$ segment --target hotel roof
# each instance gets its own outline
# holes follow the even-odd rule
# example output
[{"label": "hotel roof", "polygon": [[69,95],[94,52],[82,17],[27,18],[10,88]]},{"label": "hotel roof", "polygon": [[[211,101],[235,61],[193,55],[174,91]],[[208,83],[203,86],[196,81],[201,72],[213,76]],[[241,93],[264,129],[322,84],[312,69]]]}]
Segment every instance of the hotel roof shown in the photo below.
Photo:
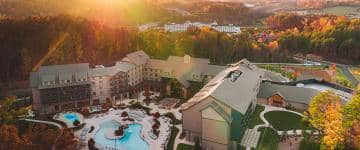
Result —
[{"label": "hotel roof", "polygon": [[317,90],[308,88],[300,87],[285,85],[277,84],[266,82],[262,83],[261,83],[260,89],[259,92],[257,96],[259,98],[264,98],[266,99],[275,94],[279,94],[280,95],[287,101],[300,103],[307,104],[309,103],[311,99],[319,93]]},{"label": "hotel roof", "polygon": [[116,74],[121,71],[122,72],[127,72],[135,67],[135,65],[128,62],[125,62],[121,61],[119,62],[115,62],[117,63],[113,66],[107,67],[101,67],[93,68],[89,70],[89,75],[90,77],[101,76],[111,76]]},{"label": "hotel roof", "polygon": [[245,114],[248,107],[253,99],[256,98],[257,93],[257,89],[260,83],[262,74],[257,67],[251,64],[245,59],[233,65],[222,71],[217,75],[206,85],[186,103],[182,105],[182,109],[187,109],[205,99],[210,96],[236,110],[241,113]]},{"label": "hotel roof", "polygon": [[127,61],[134,64],[139,65],[144,64],[150,59],[148,55],[143,51],[137,51],[127,54],[125,58],[123,58],[123,61]]},{"label": "hotel roof", "polygon": [[[40,83],[45,82],[55,82],[55,84],[57,80],[75,80],[85,78],[87,78],[88,73],[89,69],[89,64],[87,63],[82,63],[78,64],[70,64],[60,65],[42,66],[40,67],[38,72],[34,72],[30,73],[30,87],[48,88],[60,86],[58,84],[48,85],[43,85]],[[77,83],[75,84],[79,84],[81,83]]]}]

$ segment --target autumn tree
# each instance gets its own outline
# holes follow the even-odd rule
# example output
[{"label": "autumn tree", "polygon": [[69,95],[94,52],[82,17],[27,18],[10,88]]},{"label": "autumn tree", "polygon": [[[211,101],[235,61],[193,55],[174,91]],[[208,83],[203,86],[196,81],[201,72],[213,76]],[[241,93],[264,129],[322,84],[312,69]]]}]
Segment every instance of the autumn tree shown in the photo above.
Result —
[{"label": "autumn tree", "polygon": [[342,110],[343,114],[343,124],[346,130],[346,139],[347,145],[351,147],[355,147],[359,148],[360,146],[360,108],[360,93],[355,93],[351,100],[344,106]]},{"label": "autumn tree", "polygon": [[300,30],[302,30],[304,27],[303,20],[305,19],[300,16],[295,14],[291,14],[283,13],[282,14],[278,14],[276,15],[270,16],[265,20],[268,27],[272,29],[283,30],[291,29],[296,28]]},{"label": "autumn tree", "polygon": [[56,138],[59,134],[58,130],[53,129],[49,128],[49,126],[41,124],[42,125],[31,125],[27,130],[22,137],[25,141],[28,141],[28,146],[30,149],[34,149],[43,150],[52,149],[53,146]]},{"label": "autumn tree", "polygon": [[325,129],[326,113],[328,106],[333,105],[340,102],[340,97],[339,97],[334,93],[330,91],[324,91],[326,92],[322,92],[315,96],[310,102],[309,107],[307,112],[305,112],[306,116],[306,117],[312,125],[318,129],[323,130]]},{"label": "autumn tree", "polygon": [[339,101],[337,101],[327,105],[325,113],[324,124],[324,136],[322,140],[322,142],[321,149],[328,150],[343,149],[344,147],[344,129],[342,123],[342,115],[340,111],[341,109],[341,105]]},{"label": "autumn tree", "polygon": [[73,129],[66,128],[64,128],[60,130],[60,134],[55,141],[54,147],[56,148],[54,149],[69,150],[76,150],[77,144],[77,140],[76,142],[74,134],[72,130]]},{"label": "autumn tree", "polygon": [[14,96],[10,96],[12,97],[8,97],[3,100],[0,100],[0,118],[1,118],[0,122],[8,124],[12,123],[16,122],[15,121],[19,116],[26,115],[28,111],[27,110],[26,108],[16,108],[15,109],[14,104],[16,100],[16,97]]},{"label": "autumn tree", "polygon": [[20,137],[19,136],[18,130],[15,126],[11,125],[2,125],[0,128],[0,149],[3,150],[13,150],[20,149],[21,147],[22,141]]}]

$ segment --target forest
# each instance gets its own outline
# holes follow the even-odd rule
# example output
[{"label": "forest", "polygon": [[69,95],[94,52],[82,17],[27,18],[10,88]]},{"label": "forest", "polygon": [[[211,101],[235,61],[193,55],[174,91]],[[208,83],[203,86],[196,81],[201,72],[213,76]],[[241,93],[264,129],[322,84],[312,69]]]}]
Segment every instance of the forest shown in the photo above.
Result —
[{"label": "forest", "polygon": [[[0,65],[3,70],[0,74],[1,81],[26,80],[34,67],[45,55],[50,55],[42,65],[87,62],[92,65],[103,64],[107,65],[119,60],[131,51],[143,50],[154,58],[165,59],[170,55],[180,55],[189,54],[194,57],[209,58],[214,64],[226,64],[235,62],[243,58],[258,62],[292,62],[292,54],[306,54],[311,53],[330,58],[334,58],[357,64],[360,59],[360,20],[332,16],[306,17],[295,16],[288,14],[271,16],[265,20],[270,29],[256,30],[245,30],[239,35],[230,35],[214,31],[208,28],[189,28],[187,32],[177,33],[167,33],[162,30],[151,30],[140,32],[134,28],[119,27],[115,28],[107,26],[98,21],[92,21],[79,17],[64,15],[41,17],[33,17],[19,18],[5,17],[0,20],[0,48],[2,55],[0,55]],[[54,50],[50,54],[50,48]]]}]

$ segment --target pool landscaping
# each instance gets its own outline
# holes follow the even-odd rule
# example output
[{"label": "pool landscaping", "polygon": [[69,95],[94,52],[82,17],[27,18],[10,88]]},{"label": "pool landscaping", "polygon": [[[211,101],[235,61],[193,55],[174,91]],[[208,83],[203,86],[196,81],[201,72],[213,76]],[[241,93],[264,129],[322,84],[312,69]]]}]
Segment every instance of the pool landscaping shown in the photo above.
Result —
[{"label": "pool landscaping", "polygon": [[[88,117],[84,119],[85,127],[81,130],[74,133],[78,137],[82,147],[86,148],[89,140],[92,139],[95,141],[95,146],[100,149],[108,149],[119,150],[117,149],[136,150],[141,149],[141,150],[164,149],[169,141],[172,126],[170,118],[163,116],[151,114],[153,115],[148,115],[145,110],[139,109],[133,109],[128,108],[124,109],[110,109],[107,112],[98,114],[93,114]],[[121,126],[126,126],[120,136],[115,135],[115,131]],[[94,128],[90,134],[89,132],[92,127]]]},{"label": "pool landscaping", "polygon": [[64,113],[59,113],[53,116],[53,119],[56,120],[63,122],[68,128],[72,128],[77,126],[74,125],[74,123],[76,120],[79,121],[79,124],[82,124],[84,119],[83,115],[79,113],[75,112],[62,112]]},{"label": "pool landscaping", "polygon": [[98,143],[103,147],[111,147],[119,149],[133,150],[137,150],[139,149],[144,150],[148,150],[149,148],[149,144],[144,141],[140,135],[143,127],[141,124],[133,123],[135,124],[129,124],[127,128],[125,129],[124,134],[120,136],[112,136],[115,135],[114,131],[122,125],[118,122],[113,120],[108,120],[110,121],[105,121],[101,123],[100,128],[95,135],[94,139],[96,143]]}]

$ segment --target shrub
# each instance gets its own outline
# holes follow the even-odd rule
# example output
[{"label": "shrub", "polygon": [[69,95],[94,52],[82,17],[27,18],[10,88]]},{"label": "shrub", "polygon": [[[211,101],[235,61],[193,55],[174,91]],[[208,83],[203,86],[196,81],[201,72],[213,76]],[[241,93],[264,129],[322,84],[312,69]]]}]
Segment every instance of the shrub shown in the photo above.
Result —
[{"label": "shrub", "polygon": [[171,123],[175,125],[181,124],[183,122],[180,120],[176,119],[176,118],[173,113],[169,112],[163,115],[166,117],[167,117],[171,119]]},{"label": "shrub", "polygon": [[161,130],[152,130],[154,135],[156,135],[158,138],[160,131]]},{"label": "shrub", "polygon": [[186,135],[186,133],[184,131],[180,134],[179,139],[184,139]]},{"label": "shrub", "polygon": [[153,124],[152,127],[153,130],[155,130],[159,129],[159,125],[157,124]]},{"label": "shrub", "polygon": [[128,115],[129,114],[125,111],[121,113],[121,117],[127,117]]},{"label": "shrub", "polygon": [[86,116],[86,117],[90,115],[90,112],[88,108],[84,108],[86,109],[82,109],[80,113],[84,116]]},{"label": "shrub", "polygon": [[159,118],[160,117],[160,113],[159,112],[155,112],[153,115],[154,118]]},{"label": "shrub", "polygon": [[119,126],[118,130],[115,130],[115,134],[114,132],[115,136],[122,136],[124,134],[124,130],[122,126]]},{"label": "shrub", "polygon": [[83,123],[79,125],[72,128],[70,129],[74,129],[72,130],[76,131],[80,130],[85,127],[86,123]]},{"label": "shrub", "polygon": [[156,119],[153,119],[153,120],[155,123],[156,124],[159,126],[160,126],[160,122]]},{"label": "shrub", "polygon": [[88,141],[88,146],[89,150],[97,150],[96,145],[95,147],[95,142],[91,137]]},{"label": "shrub", "polygon": [[73,123],[74,126],[79,126],[80,125],[80,121],[79,120],[75,120]]},{"label": "shrub", "polygon": [[89,132],[87,133],[90,133],[95,129],[94,126],[91,126]]},{"label": "shrub", "polygon": [[125,121],[134,121],[134,119],[132,118],[125,118],[121,120]]}]

